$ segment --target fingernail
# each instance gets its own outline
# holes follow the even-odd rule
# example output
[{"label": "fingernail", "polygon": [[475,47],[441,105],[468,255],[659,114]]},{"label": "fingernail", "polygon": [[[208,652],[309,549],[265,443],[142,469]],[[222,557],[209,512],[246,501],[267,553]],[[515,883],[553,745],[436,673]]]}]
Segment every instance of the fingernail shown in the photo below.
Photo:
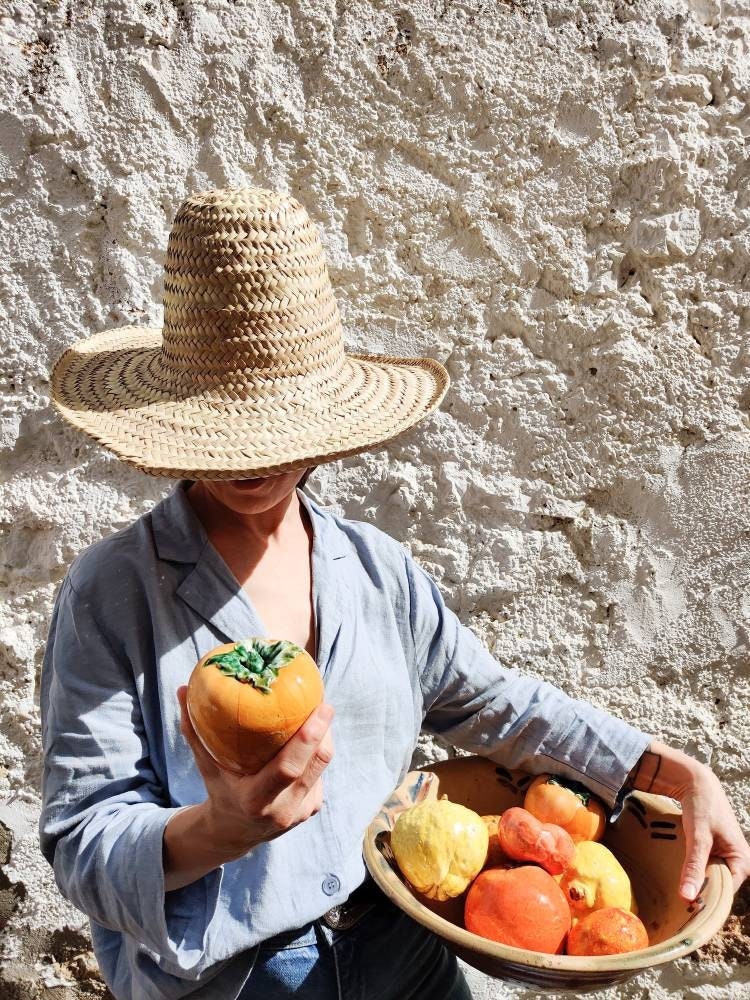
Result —
[{"label": "fingernail", "polygon": [[692,901],[697,894],[697,889],[695,885],[689,882],[684,882],[681,887],[681,894],[688,899]]}]

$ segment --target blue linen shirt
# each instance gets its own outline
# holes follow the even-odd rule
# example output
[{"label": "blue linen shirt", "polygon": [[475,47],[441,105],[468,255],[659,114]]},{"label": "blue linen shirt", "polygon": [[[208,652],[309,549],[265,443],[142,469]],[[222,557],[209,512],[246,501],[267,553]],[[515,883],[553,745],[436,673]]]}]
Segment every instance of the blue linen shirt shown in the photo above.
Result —
[{"label": "blue linen shirt", "polygon": [[181,730],[176,688],[186,683],[197,660],[217,644],[267,634],[249,598],[209,540],[186,495],[191,481],[181,480],[164,500],[134,523],[87,548],[73,562],[57,594],[41,676],[41,706],[44,759],[40,845],[63,896],[89,917],[94,951],[107,984],[118,1000],[176,1000],[189,994],[202,1000],[236,1000],[251,970],[256,944],[282,931],[303,926],[343,900],[364,880],[363,833],[381,805],[407,772],[421,730],[438,734],[455,746],[484,755],[509,768],[556,772],[581,780],[612,806],[628,773],[648,745],[650,737],[552,685],[503,666],[445,604],[438,587],[401,544],[371,524],[339,517],[296,489],[313,522],[312,596],[317,638],[316,660],[335,714],[332,728],[336,756],[323,775],[325,801],[320,812],[299,826],[180,889],[165,893],[162,854],[163,829],[175,811],[206,799],[205,786]]}]

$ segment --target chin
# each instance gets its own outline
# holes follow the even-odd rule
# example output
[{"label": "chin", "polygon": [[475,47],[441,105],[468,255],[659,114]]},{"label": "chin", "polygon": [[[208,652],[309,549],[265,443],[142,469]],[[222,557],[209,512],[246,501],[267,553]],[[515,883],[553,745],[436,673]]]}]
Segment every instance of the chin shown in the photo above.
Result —
[{"label": "chin", "polygon": [[238,480],[212,481],[209,488],[214,497],[226,506],[238,512],[257,512],[271,508],[282,502],[294,492],[297,484],[304,474],[304,469],[272,476]]}]

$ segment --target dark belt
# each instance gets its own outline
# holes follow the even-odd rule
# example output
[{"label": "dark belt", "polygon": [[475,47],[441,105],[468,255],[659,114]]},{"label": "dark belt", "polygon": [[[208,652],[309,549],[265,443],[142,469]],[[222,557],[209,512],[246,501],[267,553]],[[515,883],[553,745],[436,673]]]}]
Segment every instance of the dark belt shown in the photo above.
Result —
[{"label": "dark belt", "polygon": [[319,918],[332,930],[345,930],[351,927],[367,912],[374,906],[386,898],[369,874],[365,880],[344,902],[333,907]]}]

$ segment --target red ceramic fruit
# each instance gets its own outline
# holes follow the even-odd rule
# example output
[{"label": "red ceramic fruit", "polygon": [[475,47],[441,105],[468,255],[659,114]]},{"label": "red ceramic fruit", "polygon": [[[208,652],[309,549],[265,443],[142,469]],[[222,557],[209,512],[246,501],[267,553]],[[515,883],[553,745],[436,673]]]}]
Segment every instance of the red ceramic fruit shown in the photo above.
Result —
[{"label": "red ceramic fruit", "polygon": [[511,946],[551,954],[561,954],[571,923],[570,911],[564,894],[553,878],[541,868],[534,865],[523,865],[512,869],[487,869],[477,876],[467,893],[464,916],[466,929],[485,938]]}]

